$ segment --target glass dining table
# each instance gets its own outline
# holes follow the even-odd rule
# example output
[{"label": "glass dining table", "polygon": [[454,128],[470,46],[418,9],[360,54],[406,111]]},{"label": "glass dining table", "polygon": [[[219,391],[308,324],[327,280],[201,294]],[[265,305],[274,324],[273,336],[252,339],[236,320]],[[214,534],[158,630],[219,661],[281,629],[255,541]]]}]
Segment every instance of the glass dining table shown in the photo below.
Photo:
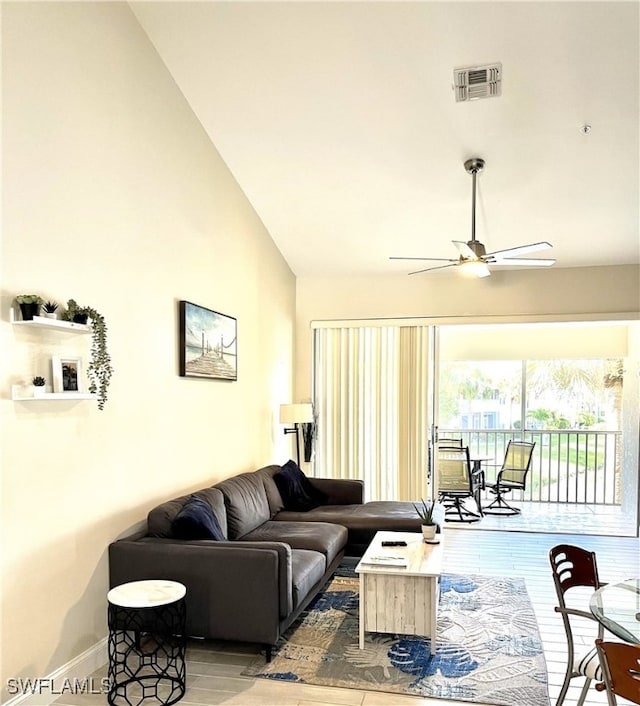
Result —
[{"label": "glass dining table", "polygon": [[626,642],[640,644],[640,578],[633,578],[617,583],[608,584],[595,591],[590,600],[590,609],[595,618],[609,631]]}]

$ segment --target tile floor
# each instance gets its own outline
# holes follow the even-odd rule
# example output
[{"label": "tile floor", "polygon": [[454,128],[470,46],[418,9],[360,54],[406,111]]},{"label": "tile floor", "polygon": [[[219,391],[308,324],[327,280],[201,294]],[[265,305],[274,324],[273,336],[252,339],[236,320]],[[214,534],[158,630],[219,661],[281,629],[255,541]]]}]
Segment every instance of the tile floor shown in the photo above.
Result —
[{"label": "tile floor", "polygon": [[[627,537],[579,536],[525,532],[483,531],[473,527],[462,530],[448,527],[445,536],[445,570],[450,572],[524,576],[537,617],[544,645],[549,675],[551,703],[555,703],[564,675],[566,654],[564,632],[560,618],[553,610],[555,595],[548,565],[548,550],[557,543],[576,544],[597,552],[601,579],[609,582],[640,575],[640,539]],[[191,642],[188,652],[188,685],[181,706],[211,706],[219,704],[230,706],[402,706],[469,706],[462,703],[347,689],[338,689],[249,678],[241,675],[245,665],[254,658],[257,651],[255,645],[228,645],[212,642]],[[60,696],[56,706],[95,706],[107,702],[103,695]],[[606,706],[606,695],[591,688],[585,706]],[[586,647],[592,644],[594,626],[589,620],[580,629],[581,639]],[[581,680],[575,679],[564,706],[575,706]],[[105,676],[102,669],[95,677]]]}]

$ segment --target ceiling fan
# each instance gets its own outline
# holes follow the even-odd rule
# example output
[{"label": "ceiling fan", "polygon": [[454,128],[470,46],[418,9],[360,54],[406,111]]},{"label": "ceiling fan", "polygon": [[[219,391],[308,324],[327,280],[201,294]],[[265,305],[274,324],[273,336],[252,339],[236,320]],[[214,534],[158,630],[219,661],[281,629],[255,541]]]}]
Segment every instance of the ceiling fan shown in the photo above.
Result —
[{"label": "ceiling fan", "polygon": [[426,260],[447,262],[447,264],[430,267],[407,273],[411,275],[456,266],[462,266],[468,271],[479,277],[490,276],[491,272],[489,266],[517,266],[540,267],[550,266],[556,263],[554,259],[512,257],[542,250],[553,247],[549,242],[544,241],[486,253],[485,247],[475,236],[476,186],[477,174],[483,170],[485,163],[483,159],[475,157],[464,161],[465,170],[472,176],[472,236],[470,242],[452,241],[459,253],[458,258],[403,257],[389,257],[394,260]]}]

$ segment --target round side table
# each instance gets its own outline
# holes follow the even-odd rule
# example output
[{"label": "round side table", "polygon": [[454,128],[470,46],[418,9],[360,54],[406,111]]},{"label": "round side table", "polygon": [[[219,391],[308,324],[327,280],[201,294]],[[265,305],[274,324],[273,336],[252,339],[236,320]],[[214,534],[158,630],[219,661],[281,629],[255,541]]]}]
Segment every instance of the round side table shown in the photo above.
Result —
[{"label": "round side table", "polygon": [[108,592],[108,625],[109,629],[108,648],[108,678],[109,682],[108,701],[112,706],[137,706],[148,703],[169,706],[184,697],[186,677],[185,656],[186,646],[185,623],[185,586],[178,582],[161,580],[147,580],[127,583],[115,587]]}]

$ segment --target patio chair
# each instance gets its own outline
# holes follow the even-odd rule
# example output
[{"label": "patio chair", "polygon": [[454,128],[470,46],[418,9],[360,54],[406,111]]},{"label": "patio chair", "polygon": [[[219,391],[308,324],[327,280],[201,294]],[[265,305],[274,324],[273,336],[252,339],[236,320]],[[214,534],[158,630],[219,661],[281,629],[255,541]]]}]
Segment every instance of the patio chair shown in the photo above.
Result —
[{"label": "patio chair", "polygon": [[527,475],[529,471],[535,442],[518,441],[510,440],[507,446],[503,463],[498,473],[495,483],[487,483],[488,490],[497,497],[484,509],[484,514],[506,516],[520,514],[522,509],[509,505],[504,498],[504,495],[514,490],[525,490]]},{"label": "patio chair", "polygon": [[[437,449],[438,471],[438,497],[445,507],[445,520],[456,522],[475,522],[480,520],[483,515],[480,499],[480,492],[483,486],[483,473],[472,473],[468,447],[450,446],[444,446],[439,443]],[[468,509],[464,504],[466,498],[473,498],[477,506],[478,511],[474,512]]]},{"label": "patio chair", "polygon": [[606,690],[609,706],[617,706],[617,695],[635,704],[640,704],[640,645],[614,642],[605,642],[600,639],[596,639],[596,647],[602,669],[603,682],[595,686],[598,691]]},{"label": "patio chair", "polygon": [[604,585],[599,579],[595,552],[594,553],[573,545],[561,544],[552,548],[548,554],[559,605],[553,609],[561,614],[566,634],[568,652],[566,673],[556,706],[561,706],[566,696],[570,681],[577,677],[583,677],[585,681],[576,706],[583,706],[592,680],[602,681],[602,671],[595,646],[584,654],[576,654],[573,631],[570,615],[590,620],[598,624],[597,637],[601,640],[605,629],[588,610],[583,610],[566,606],[565,595],[568,590],[575,587],[588,587],[595,590]]},{"label": "patio chair", "polygon": [[462,438],[439,438],[437,444],[438,442],[438,447],[444,448],[447,447],[456,447],[463,448],[463,442]]}]

